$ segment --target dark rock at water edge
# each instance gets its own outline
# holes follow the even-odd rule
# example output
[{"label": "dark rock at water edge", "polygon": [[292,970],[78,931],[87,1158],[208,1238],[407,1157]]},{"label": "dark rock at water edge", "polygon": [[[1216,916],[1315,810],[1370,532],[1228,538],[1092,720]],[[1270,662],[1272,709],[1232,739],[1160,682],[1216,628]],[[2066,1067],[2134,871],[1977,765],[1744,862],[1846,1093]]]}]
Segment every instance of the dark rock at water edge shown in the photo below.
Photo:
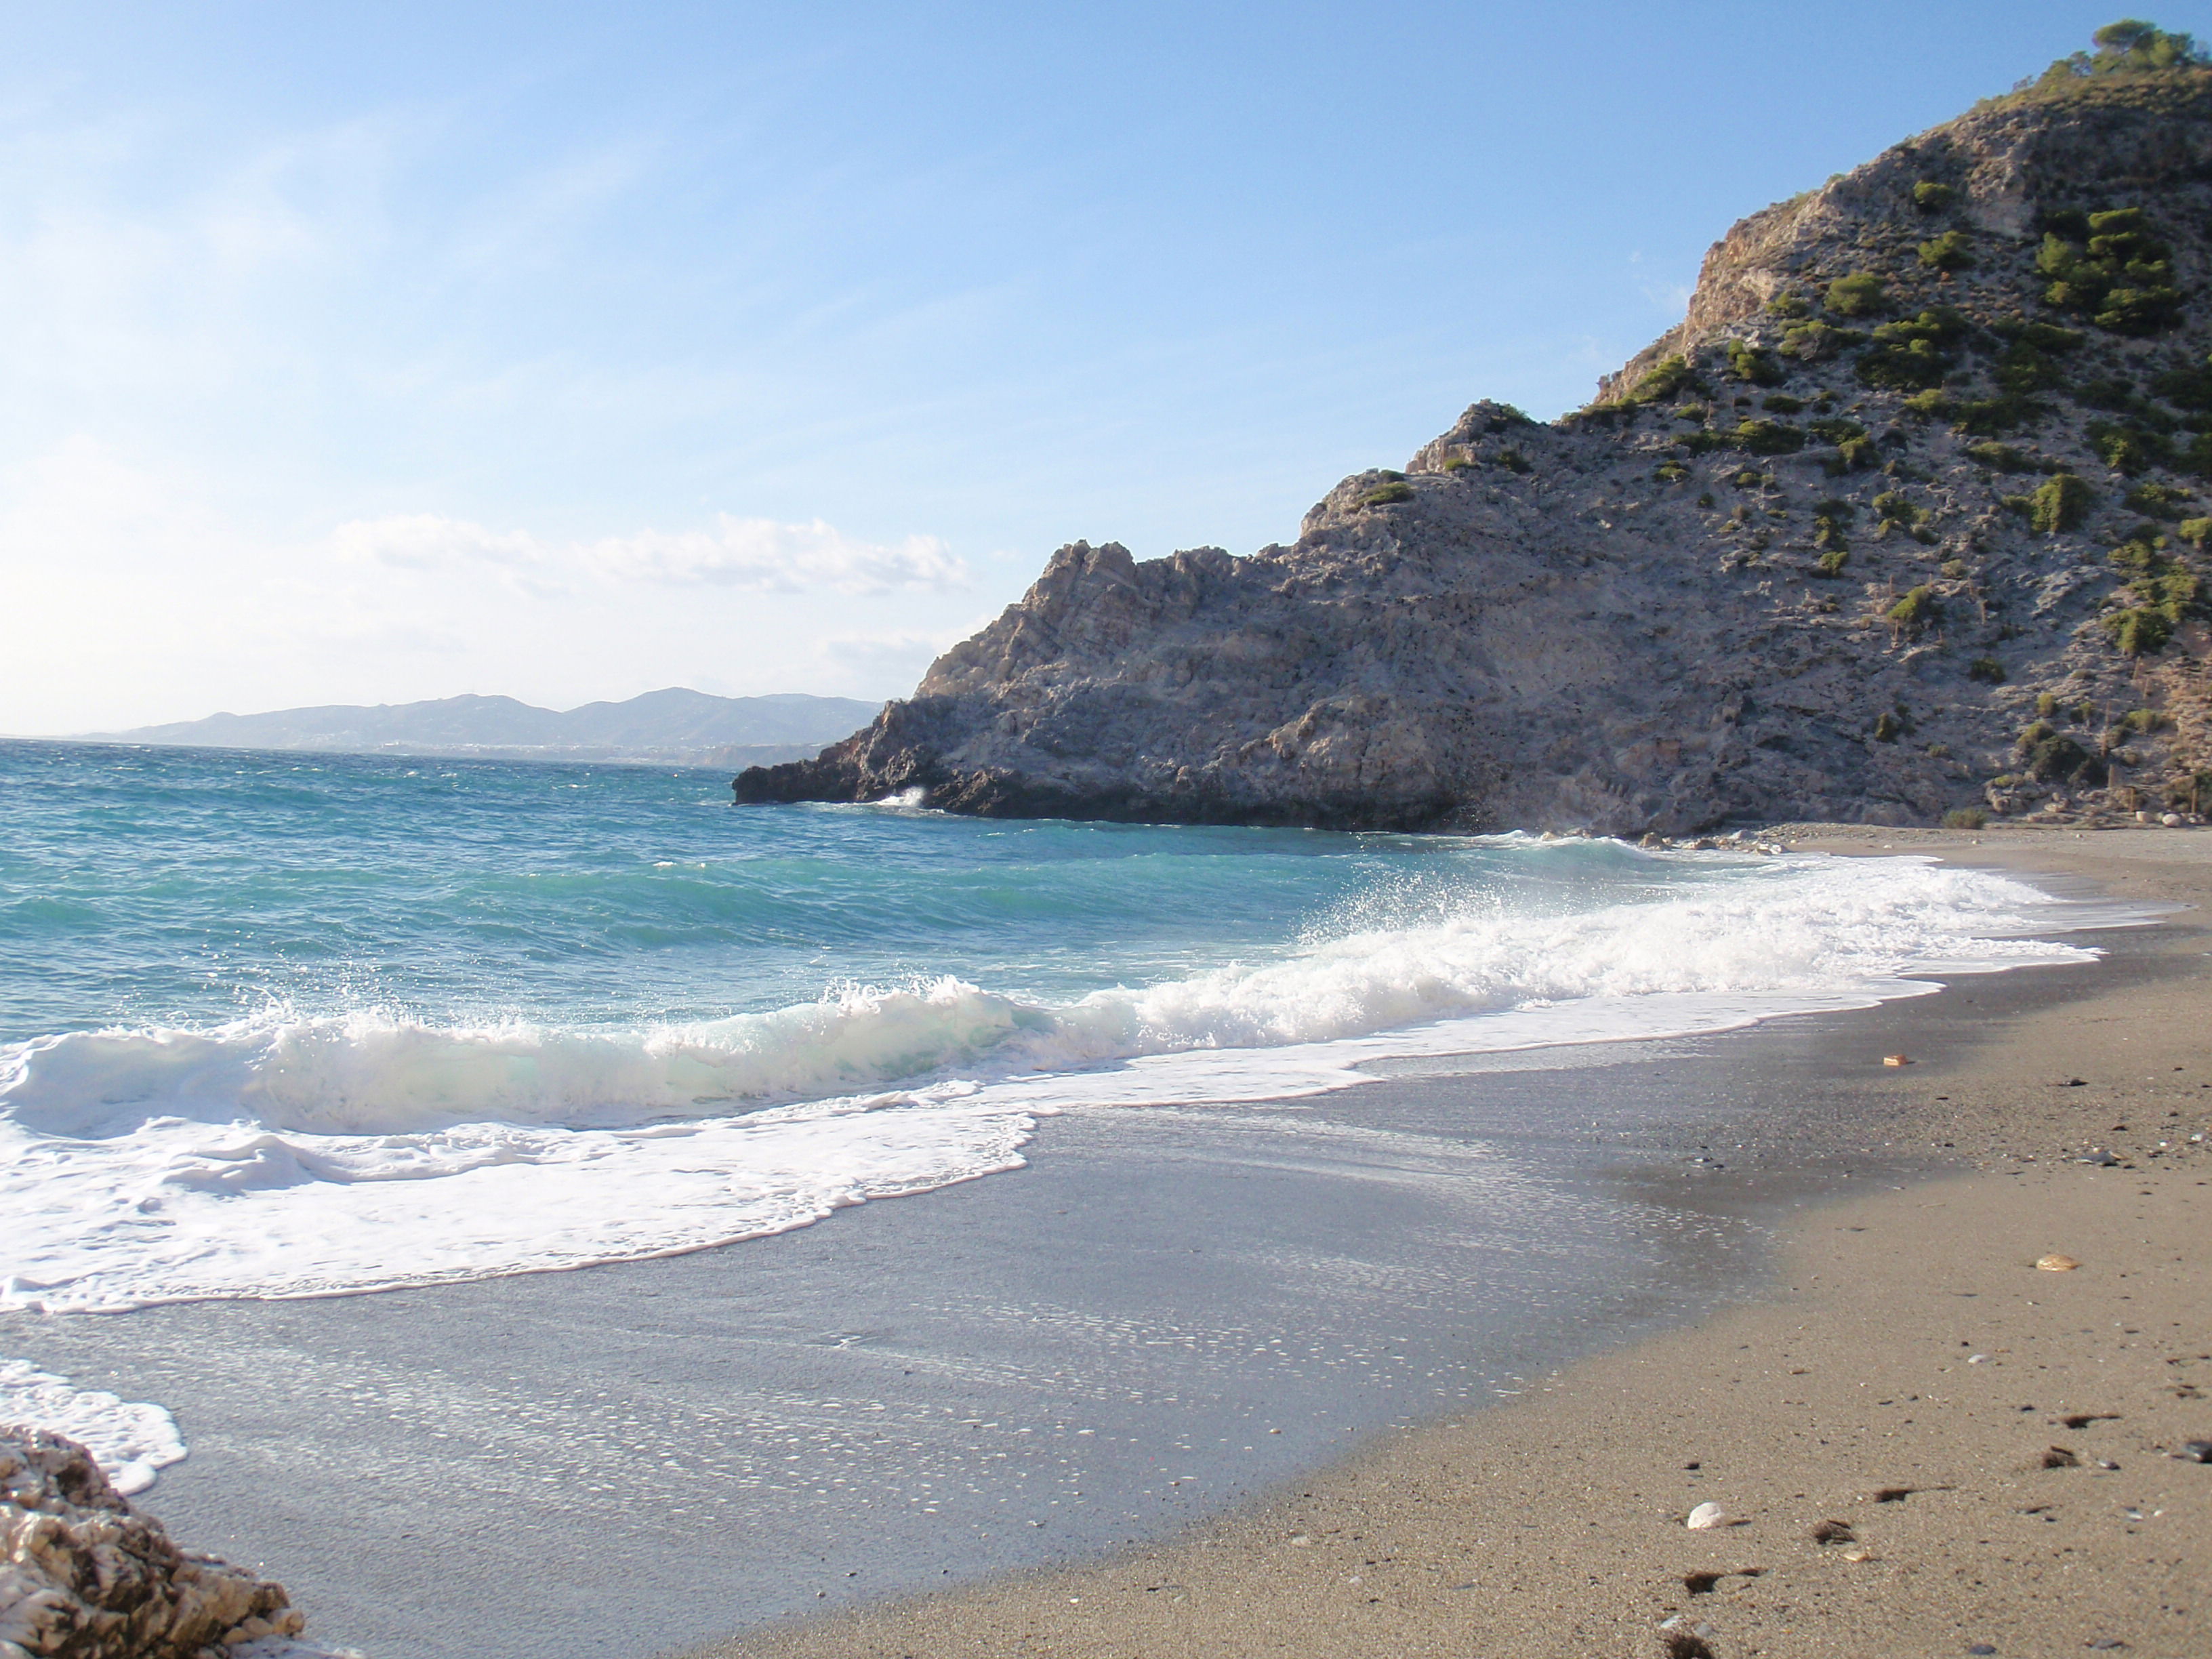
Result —
[{"label": "dark rock at water edge", "polygon": [[41,1431],[0,1425],[0,1651],[64,1659],[199,1659],[216,1654],[263,1659],[360,1659],[297,1639],[305,1622],[282,1588],[208,1557],[183,1553],[170,1541],[161,1526],[116,1493],[88,1450],[70,1439]]},{"label": "dark rock at water edge", "polygon": [[1063,547],[1023,600],[934,664],[914,695],[813,760],[747,770],[735,782],[739,802],[872,799],[916,791],[929,806],[970,813],[1403,830],[1573,829],[1682,835],[1732,820],[1825,819],[1899,824],[2032,814],[2045,821],[2212,810],[2212,709],[2198,580],[2212,516],[2202,496],[2212,471],[2212,70],[2186,67],[2037,88],[1998,100],[1738,225],[1710,252],[1685,322],[1604,383],[1593,405],[1547,425],[1482,402],[1397,471],[1369,471],[1342,481],[1307,515],[1297,541],[1238,558],[1211,547],[1139,562],[1117,544]]}]

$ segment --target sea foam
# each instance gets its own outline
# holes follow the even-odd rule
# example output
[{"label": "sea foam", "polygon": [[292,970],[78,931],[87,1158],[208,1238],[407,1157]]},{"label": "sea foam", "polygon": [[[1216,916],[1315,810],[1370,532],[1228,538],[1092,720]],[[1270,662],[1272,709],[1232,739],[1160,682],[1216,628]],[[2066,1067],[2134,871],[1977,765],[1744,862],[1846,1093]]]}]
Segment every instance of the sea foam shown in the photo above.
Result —
[{"label": "sea foam", "polygon": [[1037,1117],[1075,1107],[1255,1100],[1348,1086],[1365,1060],[1726,1029],[1787,1012],[1852,1007],[1935,988],[1924,976],[2087,959],[2090,951],[2031,936],[2072,926],[2066,906],[2010,878],[1918,860],[1790,857],[1714,869],[1715,878],[1593,908],[1519,909],[1496,896],[1370,900],[1276,957],[1045,1005],[942,976],[898,988],[840,987],[812,1003],[708,1022],[627,1029],[429,1024],[372,1011],[314,1018],[281,1009],[207,1030],[117,1030],[46,1036],[0,1053],[0,1249],[5,1304],[64,1311],[213,1297],[319,1296],[670,1254],[801,1226],[842,1206],[1016,1168]]},{"label": "sea foam", "polygon": [[87,1448],[118,1492],[129,1497],[153,1486],[159,1470],[183,1460],[188,1453],[171,1413],[156,1403],[125,1401],[111,1391],[79,1389],[66,1377],[40,1370],[24,1360],[0,1358],[0,1423],[42,1429],[65,1436]]}]

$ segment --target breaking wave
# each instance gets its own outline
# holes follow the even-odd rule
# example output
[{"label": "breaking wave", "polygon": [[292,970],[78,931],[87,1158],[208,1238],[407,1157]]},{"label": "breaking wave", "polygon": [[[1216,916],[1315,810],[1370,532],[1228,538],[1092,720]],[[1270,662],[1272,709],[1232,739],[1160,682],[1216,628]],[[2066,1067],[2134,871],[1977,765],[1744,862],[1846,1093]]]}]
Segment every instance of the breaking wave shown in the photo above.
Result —
[{"label": "breaking wave", "polygon": [[799,1226],[841,1206],[1013,1168],[1037,1115],[1077,1105],[1259,1098],[1346,1085],[1361,1060],[1722,1028],[1788,1012],[1858,1006],[1931,988],[1915,976],[2086,959],[2089,952],[2032,936],[2068,926],[2060,903],[2009,878],[1917,860],[1798,858],[1741,863],[1682,884],[1591,908],[1515,907],[1492,888],[1455,897],[1430,887],[1367,896],[1272,958],[1046,1003],[943,976],[895,987],[840,986],[814,1002],[705,1022],[602,1029],[532,1024],[434,1024],[368,1009],[319,1016],[279,1008],[210,1029],[125,1029],[48,1036],[0,1051],[3,1300],[18,1306],[102,1310],[204,1297],[327,1294],[665,1254]]}]

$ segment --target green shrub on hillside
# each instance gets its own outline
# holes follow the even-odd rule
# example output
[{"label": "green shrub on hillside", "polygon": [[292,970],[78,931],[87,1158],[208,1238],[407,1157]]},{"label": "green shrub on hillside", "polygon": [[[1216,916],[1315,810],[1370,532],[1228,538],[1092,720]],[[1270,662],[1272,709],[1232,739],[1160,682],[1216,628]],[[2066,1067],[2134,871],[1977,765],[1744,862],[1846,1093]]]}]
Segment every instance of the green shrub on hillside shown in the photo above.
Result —
[{"label": "green shrub on hillside", "polygon": [[1725,348],[1731,374],[1737,379],[1750,384],[1765,386],[1780,384],[1785,373],[1765,350],[1740,340],[1727,341]]},{"label": "green shrub on hillside", "polygon": [[1778,392],[1769,395],[1761,400],[1762,408],[1771,413],[1790,415],[1800,413],[1807,406],[1804,399],[1788,394]]},{"label": "green shrub on hillside", "polygon": [[1843,440],[1838,445],[1837,455],[1823,466],[1831,477],[1849,472],[1869,470],[1876,465],[1881,458],[1873,439],[1863,435]]},{"label": "green shrub on hillside", "polygon": [[2009,394],[1993,398],[1966,399],[1957,402],[1950,410],[1954,431],[1965,435],[1988,436],[2015,432],[2038,422],[2050,412],[2045,405],[2032,398]]},{"label": "green shrub on hillside", "polygon": [[2008,678],[2002,664],[1993,657],[1983,656],[1974,659],[1968,666],[1968,678],[1973,681],[1992,684],[2003,684]]},{"label": "green shrub on hillside", "polygon": [[2212,364],[2170,368],[2154,376],[2151,387],[2157,395],[2179,408],[2199,414],[2212,414]]},{"label": "green shrub on hillside", "polygon": [[2212,516],[2184,520],[2177,527],[2176,532],[2181,539],[2200,550],[2207,550],[2208,543],[2212,543]]},{"label": "green shrub on hillside", "polygon": [[1954,359],[1954,351],[1971,330],[1962,314],[1948,307],[1926,309],[1914,319],[1881,325],[1873,331],[1873,347],[1860,359],[1856,371],[1860,380],[1869,386],[1907,392],[1940,387]]},{"label": "green shrub on hillside", "polygon": [[1911,194],[1915,206],[1924,211],[1939,211],[1949,207],[1955,198],[1956,191],[1951,185],[1938,181],[1923,179],[1915,184]]},{"label": "green shrub on hillside", "polygon": [[1528,474],[1533,469],[1533,465],[1517,447],[1505,447],[1498,450],[1492,458],[1496,464],[1518,474]]},{"label": "green shrub on hillside", "polygon": [[2182,296],[2175,288],[2160,284],[2141,288],[2131,287],[2113,289],[2104,296],[2103,306],[2093,318],[2096,325],[2110,331],[2132,337],[2142,337],[2162,332],[2176,325],[2182,319]]},{"label": "green shrub on hillside", "polygon": [[1895,742],[1905,729],[1904,722],[1895,713],[1885,711],[1876,717],[1872,733],[1874,739],[1881,742]]},{"label": "green shrub on hillside", "polygon": [[2039,781],[2093,783],[2102,782],[2104,768],[2071,736],[2053,735],[2035,744],[2028,752],[2027,771]]},{"label": "green shrub on hillside", "polygon": [[2005,342],[2005,349],[1998,356],[1994,368],[2000,389],[2008,393],[2020,395],[2060,389],[2066,384],[2064,372],[2057,359],[2077,349],[2087,337],[2078,331],[2051,324],[2009,319],[1992,325],[1991,331]]},{"label": "green shrub on hillside", "polygon": [[1977,807],[1948,809],[1942,816],[1942,823],[1947,829],[1967,830],[1979,830],[1985,828],[1989,820],[1987,810]]},{"label": "green shrub on hillside", "polygon": [[1810,315],[1810,306],[1802,297],[1794,293],[1784,290],[1777,292],[1766,301],[1765,309],[1769,313],[1787,319],[1801,319]]},{"label": "green shrub on hillside", "polygon": [[2075,401],[2091,407],[2123,415],[2137,413],[2143,405],[2135,382],[2123,374],[2103,374],[2085,378],[2075,386],[2072,394]]},{"label": "green shrub on hillside", "polygon": [[1377,507],[1387,506],[1412,500],[1416,493],[1410,483],[1400,480],[1386,483],[1359,497],[1359,504],[1364,507]]},{"label": "green shrub on hillside", "polygon": [[1936,618],[1940,612],[1940,602],[1932,587],[1923,585],[1913,587],[1886,612],[1886,619],[1893,625],[1907,632],[1916,632]]},{"label": "green shrub on hillside", "polygon": [[1781,355],[1806,363],[1832,358],[1842,351],[1865,343],[1868,337],[1862,331],[1838,328],[1819,319],[1792,324],[1786,329],[1776,349]]},{"label": "green shrub on hillside", "polygon": [[2072,531],[2086,519],[2095,494],[2084,481],[2071,474],[2063,473],[2051,477],[2030,496],[2033,524],[2037,530],[2048,533]]},{"label": "green shrub on hillside", "polygon": [[1974,263],[1969,239],[1961,232],[1954,229],[1944,232],[1936,238],[1922,242],[1917,247],[1917,257],[1922,266],[1943,272],[1952,272],[1968,268]]},{"label": "green shrub on hillside", "polygon": [[2144,482],[2128,491],[2124,499],[2124,504],[2132,510],[2152,518],[2168,520],[2179,520],[2185,506],[2192,498],[2188,491],[2154,482]]},{"label": "green shrub on hillside", "polygon": [[2117,648],[2129,657],[2156,654],[2169,641],[2172,630],[2172,623],[2153,608],[2138,606],[2121,611],[2105,617],[2105,624]]},{"label": "green shrub on hillside", "polygon": [[2039,464],[2036,459],[2019,450],[1995,442],[1983,442],[1968,446],[1966,453],[1973,459],[2002,473],[2013,474],[2038,471]]},{"label": "green shrub on hillside", "polygon": [[1840,578],[1850,557],[1848,550],[1842,548],[1835,548],[1821,554],[1815,562],[1814,571],[1818,576],[1829,579]]},{"label": "green shrub on hillside", "polygon": [[1745,420],[1730,436],[1735,447],[1751,454],[1766,456],[1795,453],[1802,449],[1806,441],[1806,433],[1801,428],[1780,422]]},{"label": "green shrub on hillside", "polygon": [[1671,398],[1685,390],[1699,384],[1695,371],[1683,356],[1673,355],[1662,359],[1643,375],[1621,401],[1639,404],[1653,404]]},{"label": "green shrub on hillside", "polygon": [[2203,594],[2200,579],[2185,562],[2167,554],[2165,538],[2154,526],[2144,526],[2112,551],[2112,562],[2130,574],[2118,596],[2128,601],[2126,607],[2105,617],[2105,624],[2121,652],[2132,657],[2154,653],[2165,645],[2177,625],[2199,608]]},{"label": "green shrub on hillside", "polygon": [[2140,208],[2125,208],[2087,215],[2086,239],[2062,234],[2061,228],[2048,229],[2036,258],[2037,269],[2051,280],[2044,294],[2047,304],[2087,317],[2107,331],[2137,337],[2163,331],[2181,319],[2181,296],[2173,284],[2171,246],[2152,234]]},{"label": "green shrub on hillside", "polygon": [[1823,298],[1826,310],[1839,315],[1856,318],[1879,315],[1886,307],[1886,285],[1881,276],[1868,272],[1855,272],[1831,282]]},{"label": "green shrub on hillside", "polygon": [[2133,477],[2150,465],[2169,464],[2172,459],[2172,445],[2161,434],[2134,422],[2091,422],[2085,431],[2093,449],[2114,471]]}]

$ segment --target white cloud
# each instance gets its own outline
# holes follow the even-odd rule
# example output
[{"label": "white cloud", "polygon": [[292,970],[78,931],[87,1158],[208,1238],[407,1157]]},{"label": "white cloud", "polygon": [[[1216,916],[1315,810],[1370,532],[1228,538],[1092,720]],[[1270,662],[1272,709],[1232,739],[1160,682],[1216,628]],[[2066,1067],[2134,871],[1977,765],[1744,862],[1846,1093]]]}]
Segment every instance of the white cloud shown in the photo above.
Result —
[{"label": "white cloud", "polygon": [[896,589],[947,590],[967,586],[971,580],[968,568],[938,537],[913,535],[890,544],[851,538],[820,519],[798,525],[721,514],[712,530],[671,535],[650,531],[592,544],[588,561],[609,575],[677,585],[715,585],[763,591],[795,592],[806,587],[827,587],[847,593],[883,592]]},{"label": "white cloud", "polygon": [[543,562],[546,553],[537,539],[524,532],[496,532],[469,521],[424,514],[353,520],[342,525],[330,537],[331,550],[343,560],[421,570],[447,569],[472,562],[517,566]]},{"label": "white cloud", "polygon": [[466,520],[425,514],[346,522],[331,535],[331,550],[342,558],[416,570],[449,570],[477,564],[532,575],[534,585],[554,585],[563,576],[667,586],[717,586],[752,592],[792,593],[825,589],[848,594],[874,594],[902,590],[950,591],[965,587],[972,580],[969,568],[939,538],[915,534],[888,544],[849,537],[820,519],[798,525],[720,514],[708,528],[673,533],[650,529],[586,543],[549,544],[524,531],[501,532]]}]

